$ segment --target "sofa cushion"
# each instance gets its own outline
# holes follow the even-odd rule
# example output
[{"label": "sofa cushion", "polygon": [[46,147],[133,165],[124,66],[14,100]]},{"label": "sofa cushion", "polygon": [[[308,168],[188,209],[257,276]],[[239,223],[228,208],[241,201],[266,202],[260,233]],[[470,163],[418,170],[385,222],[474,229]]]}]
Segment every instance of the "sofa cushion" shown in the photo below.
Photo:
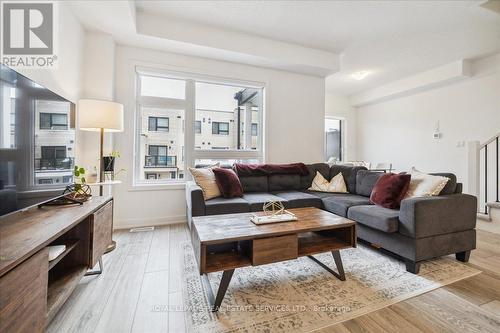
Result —
[{"label": "sofa cushion", "polygon": [[373,205],[364,205],[358,206],[351,207],[348,211],[347,217],[357,222],[372,228],[385,232],[389,233],[393,233],[398,231],[399,219],[399,210],[390,209],[379,206]]},{"label": "sofa cushion", "polygon": [[325,210],[343,217],[347,217],[347,212],[350,207],[361,205],[370,205],[369,198],[362,196],[351,194],[333,194],[330,196],[322,199]]},{"label": "sofa cushion", "polygon": [[262,211],[264,203],[271,201],[278,201],[282,202],[287,208],[287,200],[285,199],[269,193],[246,193],[243,195],[243,199],[247,201],[249,204],[250,211]]},{"label": "sofa cushion", "polygon": [[269,191],[278,191],[297,190],[301,190],[300,175],[294,174],[276,174],[268,176]]},{"label": "sofa cushion", "polygon": [[311,207],[322,208],[322,203],[321,199],[317,196],[308,193],[296,191],[282,191],[280,192],[273,192],[273,194],[277,196],[286,200],[287,202],[287,208],[294,208]]},{"label": "sofa cushion", "polygon": [[316,174],[316,172],[320,172],[324,178],[325,177],[327,180],[331,180],[329,175],[330,171],[330,168],[328,164],[324,163],[316,163],[314,164],[307,164],[306,166],[309,172],[309,174],[304,176],[301,176],[300,183],[301,181],[301,189],[304,190],[308,189],[311,185],[314,178]]},{"label": "sofa cushion", "polygon": [[391,209],[395,209],[399,208],[401,200],[403,199],[409,187],[411,175],[404,173],[394,174],[396,173],[384,173],[378,180],[373,189],[369,200],[374,204]]},{"label": "sofa cushion", "polygon": [[322,192],[341,193],[348,193],[346,185],[343,177],[341,173],[338,174],[331,179],[331,181],[326,180],[321,174],[320,172],[317,172],[315,178],[314,178],[310,188],[307,189],[309,190]]},{"label": "sofa cushion", "polygon": [[377,181],[384,173],[380,172],[376,172],[367,170],[358,170],[356,177],[356,194],[368,197],[370,197],[372,191],[374,186]]},{"label": "sofa cushion", "polygon": [[243,192],[245,193],[250,192],[267,192],[269,191],[268,184],[268,177],[266,176],[240,176],[239,178],[243,188]]},{"label": "sofa cushion", "polygon": [[223,214],[238,213],[249,212],[249,206],[250,208],[249,202],[241,198],[230,198],[228,199],[220,197],[205,201],[205,207],[206,215],[214,215]]},{"label": "sofa cushion", "polygon": [[411,180],[409,188],[405,197],[406,198],[420,197],[437,196],[439,195],[449,181],[449,178],[441,176],[437,176],[424,173],[412,167],[412,169],[408,172],[411,176]]},{"label": "sofa cushion", "polygon": [[[457,193],[456,191],[457,187],[457,179],[455,174],[449,173],[430,173],[430,175],[436,176],[440,176],[444,177],[449,178],[449,179],[445,186],[438,195],[447,195]],[[461,193],[461,192],[462,191],[458,192]]]},{"label": "sofa cushion", "polygon": [[302,192],[307,193],[317,197],[321,199],[329,197],[336,195],[338,195],[338,193],[336,194],[332,192],[321,192],[317,191],[307,190]]},{"label": "sofa cushion", "polygon": [[202,190],[204,199],[207,200],[221,196],[221,193],[216,181],[215,175],[213,171],[213,167],[206,168],[188,168],[193,178],[196,183]]},{"label": "sofa cushion", "polygon": [[235,172],[231,169],[219,168],[213,168],[212,170],[215,176],[217,185],[224,198],[242,197],[243,191],[241,183],[238,177]]},{"label": "sofa cushion", "polygon": [[367,170],[365,167],[357,166],[333,165],[330,169],[329,178],[327,179],[331,179],[339,173],[342,173],[345,182],[347,186],[347,190],[351,193],[356,193],[356,176],[358,171],[363,170]]}]

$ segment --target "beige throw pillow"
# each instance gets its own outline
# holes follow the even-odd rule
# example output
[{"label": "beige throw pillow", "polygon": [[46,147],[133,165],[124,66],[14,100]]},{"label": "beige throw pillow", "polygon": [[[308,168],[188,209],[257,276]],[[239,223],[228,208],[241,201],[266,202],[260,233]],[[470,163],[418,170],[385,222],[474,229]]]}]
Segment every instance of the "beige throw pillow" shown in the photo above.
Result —
[{"label": "beige throw pillow", "polygon": [[[221,196],[221,193],[217,184],[214,173],[212,170],[212,167],[208,168],[189,168],[190,173],[192,174],[193,178],[197,185],[201,187],[203,194],[205,200],[207,200]],[[217,168],[218,166],[212,166]]]},{"label": "beige throw pillow", "polygon": [[308,190],[316,191],[325,192],[348,193],[347,189],[342,173],[339,173],[335,176],[334,176],[330,182],[323,177],[320,172],[317,171],[316,175],[313,180],[311,186]]},{"label": "beige throw pillow", "polygon": [[410,183],[409,188],[405,197],[406,198],[418,197],[435,196],[439,195],[442,190],[446,185],[449,180],[449,178],[441,176],[436,176],[423,173],[417,170],[413,167],[408,173],[411,175],[411,179]]}]

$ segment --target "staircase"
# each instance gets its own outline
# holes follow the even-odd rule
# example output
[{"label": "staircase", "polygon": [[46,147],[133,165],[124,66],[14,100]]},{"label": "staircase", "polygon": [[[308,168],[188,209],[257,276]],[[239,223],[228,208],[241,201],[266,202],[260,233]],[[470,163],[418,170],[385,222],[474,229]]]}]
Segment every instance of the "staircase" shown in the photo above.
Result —
[{"label": "staircase", "polygon": [[478,228],[484,230],[500,234],[500,202],[499,197],[500,193],[499,168],[500,161],[499,152],[499,133],[482,144],[478,145],[475,154],[476,161],[478,161],[477,166],[477,183],[478,211]]}]

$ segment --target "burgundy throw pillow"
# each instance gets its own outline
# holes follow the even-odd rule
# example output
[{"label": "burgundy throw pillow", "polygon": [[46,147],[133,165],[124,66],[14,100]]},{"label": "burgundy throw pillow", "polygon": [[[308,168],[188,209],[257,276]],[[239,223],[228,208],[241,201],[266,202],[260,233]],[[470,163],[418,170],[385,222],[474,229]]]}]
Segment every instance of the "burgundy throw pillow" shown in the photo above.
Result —
[{"label": "burgundy throw pillow", "polygon": [[243,197],[243,191],[241,183],[236,173],[232,169],[220,168],[211,168],[214,173],[217,185],[224,198]]},{"label": "burgundy throw pillow", "polygon": [[412,175],[403,173],[398,174],[388,173],[380,177],[375,184],[370,197],[370,201],[375,204],[387,208],[394,209],[399,208],[401,201],[404,197],[409,187],[411,176]]}]

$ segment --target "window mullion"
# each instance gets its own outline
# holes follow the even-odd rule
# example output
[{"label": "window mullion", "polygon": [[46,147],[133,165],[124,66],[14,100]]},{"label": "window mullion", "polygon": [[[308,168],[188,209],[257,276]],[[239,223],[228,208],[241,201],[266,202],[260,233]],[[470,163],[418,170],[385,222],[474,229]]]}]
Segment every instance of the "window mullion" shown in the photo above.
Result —
[{"label": "window mullion", "polygon": [[[186,80],[186,88],[185,115],[185,166],[188,167],[194,166],[194,157],[195,135],[195,128],[194,130],[195,122],[195,80]],[[186,176],[190,179],[191,177],[189,172],[186,172]]]}]

